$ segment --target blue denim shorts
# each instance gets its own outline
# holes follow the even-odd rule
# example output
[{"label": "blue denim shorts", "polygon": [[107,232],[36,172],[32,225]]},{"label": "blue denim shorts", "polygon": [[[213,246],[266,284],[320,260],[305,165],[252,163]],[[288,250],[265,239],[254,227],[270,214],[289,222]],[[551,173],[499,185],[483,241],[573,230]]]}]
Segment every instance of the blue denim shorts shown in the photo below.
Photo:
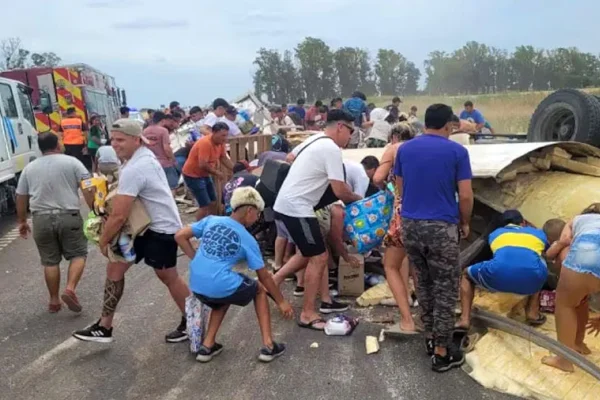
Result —
[{"label": "blue denim shorts", "polygon": [[187,157],[185,156],[175,156],[177,167],[180,172],[184,170],[183,169],[184,165],[187,160]]},{"label": "blue denim shorts", "polygon": [[585,234],[580,236],[575,237],[570,247],[569,251],[563,264],[564,267],[579,273],[590,274],[600,279],[600,234]]},{"label": "blue denim shorts", "polygon": [[214,185],[213,181],[211,177],[207,177],[195,178],[184,175],[184,181],[186,185],[190,190],[193,194],[197,201],[199,207],[205,207],[216,200],[216,194]]},{"label": "blue denim shorts", "polygon": [[164,172],[165,172],[170,189],[176,189],[179,185],[179,181],[180,175],[178,170],[176,166],[172,166],[170,167],[163,167]]}]

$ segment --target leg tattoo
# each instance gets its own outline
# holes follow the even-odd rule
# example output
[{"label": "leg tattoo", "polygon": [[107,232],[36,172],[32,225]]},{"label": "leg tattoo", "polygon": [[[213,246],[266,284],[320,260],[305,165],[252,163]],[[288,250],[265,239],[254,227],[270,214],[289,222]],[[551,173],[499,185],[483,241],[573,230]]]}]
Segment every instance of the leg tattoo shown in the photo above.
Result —
[{"label": "leg tattoo", "polygon": [[102,312],[102,316],[106,317],[115,313],[116,307],[120,300],[123,294],[124,288],[124,278],[119,281],[113,281],[107,278],[106,280],[104,294],[104,299]]}]

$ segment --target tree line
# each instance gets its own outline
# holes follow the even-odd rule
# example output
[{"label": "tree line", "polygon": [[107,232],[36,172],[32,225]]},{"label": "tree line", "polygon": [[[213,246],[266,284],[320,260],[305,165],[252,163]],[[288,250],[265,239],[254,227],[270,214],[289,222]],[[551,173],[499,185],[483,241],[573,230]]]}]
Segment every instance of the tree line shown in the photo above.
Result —
[{"label": "tree line", "polygon": [[330,48],[322,39],[307,37],[292,50],[279,51],[263,48],[258,50],[254,63],[256,70],[253,77],[255,93],[266,96],[271,102],[284,103],[300,98],[315,99],[328,99],[339,96],[348,97],[357,89],[369,96],[413,95],[421,93],[432,95],[453,95],[491,93],[510,91],[548,90],[566,87],[579,88],[600,86],[600,58],[594,54],[582,52],[575,48],[537,49],[532,46],[518,46],[511,52],[471,41],[453,52],[432,51],[424,63],[425,86],[419,90],[422,71],[398,51],[391,49],[379,49],[373,59],[367,50],[354,47]]},{"label": "tree line", "polygon": [[26,68],[33,67],[56,67],[61,63],[62,59],[52,52],[43,52],[39,53],[30,51],[24,48],[20,39],[16,37],[12,37],[0,40],[0,71]]}]

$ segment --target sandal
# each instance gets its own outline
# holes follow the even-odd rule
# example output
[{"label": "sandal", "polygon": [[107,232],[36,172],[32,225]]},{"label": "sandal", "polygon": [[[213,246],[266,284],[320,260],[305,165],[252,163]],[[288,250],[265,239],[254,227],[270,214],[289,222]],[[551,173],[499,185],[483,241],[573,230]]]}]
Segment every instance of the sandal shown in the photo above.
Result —
[{"label": "sandal", "polygon": [[48,307],[48,312],[51,313],[57,313],[61,310],[62,306],[62,304],[60,303],[56,304],[49,304]]},{"label": "sandal", "polygon": [[319,328],[315,326],[316,324],[325,323],[327,322],[325,320],[321,318],[317,318],[308,323],[304,323],[301,321],[299,319],[297,323],[299,327],[318,331],[324,331],[324,326],[323,328]]},{"label": "sandal", "polygon": [[421,331],[420,333],[416,328],[414,331],[405,330],[401,328],[399,324],[395,324],[386,329],[384,334],[394,336],[394,335],[403,336],[409,336],[420,335]]},{"label": "sandal", "polygon": [[527,324],[531,326],[536,327],[543,325],[547,320],[547,317],[543,314],[540,313],[538,318],[534,319],[527,318],[526,321]]}]

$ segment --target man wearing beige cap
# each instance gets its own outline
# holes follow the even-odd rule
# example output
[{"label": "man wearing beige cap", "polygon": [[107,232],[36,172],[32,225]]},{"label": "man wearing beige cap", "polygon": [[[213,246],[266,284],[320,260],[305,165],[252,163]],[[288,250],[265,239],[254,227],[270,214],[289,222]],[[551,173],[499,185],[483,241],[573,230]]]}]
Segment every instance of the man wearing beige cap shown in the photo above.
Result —
[{"label": "man wearing beige cap", "polygon": [[[141,236],[135,238],[134,247],[136,256],[135,263],[145,260],[146,264],[153,268],[158,278],[167,286],[172,297],[181,311],[185,311],[185,299],[190,293],[186,284],[178,274],[176,267],[177,259],[177,245],[173,235],[183,226],[164,171],[153,152],[142,144],[147,140],[142,135],[142,127],[137,121],[128,119],[119,119],[111,126],[111,143],[119,158],[124,161],[119,177],[117,193],[112,202],[112,211],[105,223],[99,245],[102,253],[106,256],[109,243],[119,234],[128,217],[135,199],[139,199],[144,206],[151,220],[148,230]],[[115,262],[108,262],[104,299],[101,319],[90,327],[74,332],[73,336],[81,340],[107,343],[112,341],[112,322],[115,310],[123,294],[125,273],[133,263]],[[187,339],[185,319],[183,317],[180,326],[166,337],[166,342],[180,342]]]}]

